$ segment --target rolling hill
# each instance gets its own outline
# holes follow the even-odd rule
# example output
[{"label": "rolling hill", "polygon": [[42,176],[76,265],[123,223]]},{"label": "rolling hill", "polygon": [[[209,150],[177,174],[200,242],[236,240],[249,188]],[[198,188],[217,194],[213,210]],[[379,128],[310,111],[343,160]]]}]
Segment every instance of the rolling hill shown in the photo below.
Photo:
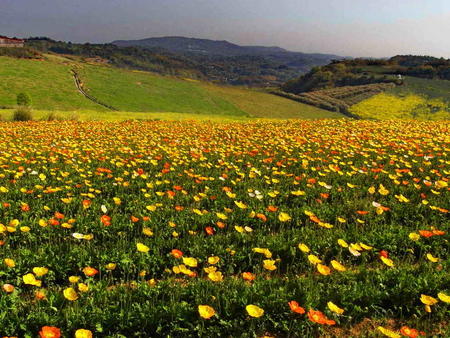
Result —
[{"label": "rolling hill", "polygon": [[231,117],[306,118],[343,117],[341,114],[329,112],[259,91],[210,84],[192,80],[166,76],[162,76],[147,72],[118,69],[101,63],[89,62],[82,62],[73,57],[68,58],[60,55],[43,54],[43,59],[20,59],[0,56],[0,107],[11,108],[15,105],[16,94],[23,91],[31,93],[35,109],[68,111],[79,110],[96,110],[106,114],[109,110],[85,98],[77,91],[71,71],[75,70],[79,76],[85,91],[95,98],[121,111],[131,112],[129,118],[133,118],[133,112],[166,112],[184,114],[200,114]]}]

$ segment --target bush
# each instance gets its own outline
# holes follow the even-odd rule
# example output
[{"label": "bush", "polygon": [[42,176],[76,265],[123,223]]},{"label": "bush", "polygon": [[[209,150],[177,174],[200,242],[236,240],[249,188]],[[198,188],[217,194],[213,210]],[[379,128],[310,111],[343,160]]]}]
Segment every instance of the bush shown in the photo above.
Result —
[{"label": "bush", "polygon": [[32,102],[31,94],[23,92],[17,95],[17,104],[20,106],[31,106]]},{"label": "bush", "polygon": [[30,106],[19,106],[14,112],[13,117],[13,121],[32,121],[33,119],[33,112]]}]

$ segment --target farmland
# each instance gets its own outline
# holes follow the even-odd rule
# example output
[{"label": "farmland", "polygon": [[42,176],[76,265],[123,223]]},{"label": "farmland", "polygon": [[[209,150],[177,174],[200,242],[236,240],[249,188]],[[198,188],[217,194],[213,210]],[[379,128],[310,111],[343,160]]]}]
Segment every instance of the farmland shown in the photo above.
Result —
[{"label": "farmland", "polygon": [[223,123],[207,121],[53,122],[0,123],[0,176],[1,252],[0,333],[6,336],[35,337],[51,331],[47,337],[91,337],[146,337],[392,337],[447,337],[450,290],[448,229],[449,225],[450,126],[447,122],[324,120],[257,120],[245,123]]}]

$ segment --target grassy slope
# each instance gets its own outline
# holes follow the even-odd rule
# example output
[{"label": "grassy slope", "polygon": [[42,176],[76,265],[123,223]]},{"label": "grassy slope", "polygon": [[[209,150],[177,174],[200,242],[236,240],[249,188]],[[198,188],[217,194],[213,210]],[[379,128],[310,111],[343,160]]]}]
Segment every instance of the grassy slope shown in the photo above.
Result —
[{"label": "grassy slope", "polygon": [[[267,118],[339,118],[344,116],[265,93],[232,87],[225,87],[157,75],[151,73],[121,70],[97,65],[77,63],[73,60],[48,55],[46,61],[22,60],[0,57],[0,106],[13,108],[18,91],[27,91],[33,96],[33,106],[40,111],[36,112],[37,118],[41,118],[48,114],[48,110],[78,110],[78,115],[83,119],[107,119],[148,118],[177,119],[173,113],[189,114],[188,118],[198,118],[198,114],[207,115],[202,119],[212,119],[216,114],[218,119],[229,118],[240,119],[251,116]],[[92,96],[119,109],[120,113],[110,112],[106,109],[88,100],[78,93],[69,70],[76,65],[84,85]],[[2,115],[8,118],[12,112],[3,111]],[[154,112],[150,116],[136,112]]]},{"label": "grassy slope", "polygon": [[102,107],[86,99],[79,94],[75,86],[68,66],[61,64],[35,60],[23,60],[5,57],[0,57],[0,106],[6,106],[11,107],[15,105],[16,101],[16,97],[19,92],[25,91],[31,94],[33,101],[33,106],[39,109],[60,110],[93,109],[105,110]]}]

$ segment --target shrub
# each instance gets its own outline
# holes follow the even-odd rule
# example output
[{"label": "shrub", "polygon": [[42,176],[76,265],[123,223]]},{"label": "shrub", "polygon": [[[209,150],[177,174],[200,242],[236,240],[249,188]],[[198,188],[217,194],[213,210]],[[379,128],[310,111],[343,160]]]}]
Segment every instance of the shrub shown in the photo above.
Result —
[{"label": "shrub", "polygon": [[30,106],[19,106],[14,112],[13,117],[13,121],[29,121],[33,120],[33,112]]},{"label": "shrub", "polygon": [[22,92],[17,95],[17,104],[20,106],[31,106],[32,103],[32,99],[30,94],[28,93]]}]

